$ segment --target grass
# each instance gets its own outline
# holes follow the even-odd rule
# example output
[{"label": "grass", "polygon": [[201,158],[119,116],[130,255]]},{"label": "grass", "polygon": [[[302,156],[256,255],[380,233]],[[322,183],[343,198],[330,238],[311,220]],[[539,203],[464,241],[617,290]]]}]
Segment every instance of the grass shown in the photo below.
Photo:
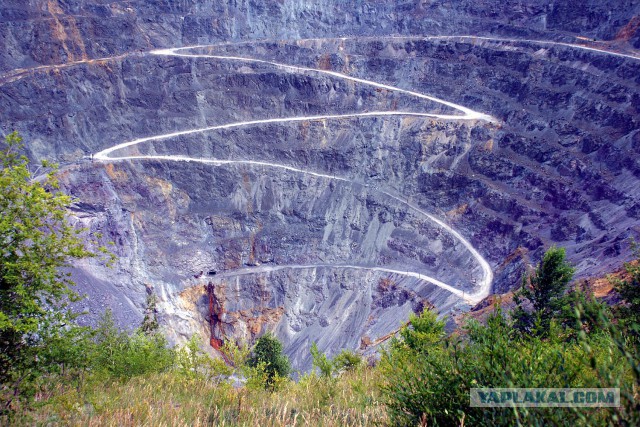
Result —
[{"label": "grass", "polygon": [[201,378],[187,378],[175,372],[170,372],[137,377],[126,382],[89,380],[80,386],[61,383],[39,395],[38,400],[31,410],[19,414],[14,424],[19,425],[110,426],[182,426],[240,425],[279,426],[285,425],[350,426],[387,425],[386,408],[380,403],[377,385],[380,374],[375,370],[364,367],[332,380],[322,379],[315,375],[303,376],[298,382],[286,381],[277,392],[245,387],[235,388],[226,383],[216,385]]}]

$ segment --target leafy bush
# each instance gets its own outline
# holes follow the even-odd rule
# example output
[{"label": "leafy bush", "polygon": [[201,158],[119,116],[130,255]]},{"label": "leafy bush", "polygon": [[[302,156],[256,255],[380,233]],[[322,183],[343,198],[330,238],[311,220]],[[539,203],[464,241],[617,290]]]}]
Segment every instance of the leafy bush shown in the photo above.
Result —
[{"label": "leafy bush", "polygon": [[105,376],[125,379],[153,372],[165,371],[174,365],[175,353],[168,345],[166,338],[159,332],[148,334],[139,329],[130,334],[124,331],[119,331],[115,325],[110,311],[108,309],[96,329],[93,345],[91,351],[91,365],[93,372]]},{"label": "leafy bush", "polygon": [[[553,408],[471,408],[469,397],[470,388],[501,387],[545,388],[588,387],[621,387],[626,390],[631,390],[629,365],[621,352],[610,352],[612,345],[611,337],[604,333],[584,336],[582,342],[564,342],[559,339],[545,339],[537,336],[523,337],[514,333],[513,322],[498,310],[488,320],[487,325],[472,322],[468,323],[465,337],[452,336],[438,341],[428,339],[416,347],[397,339],[383,356],[381,366],[385,380],[383,388],[391,419],[397,425],[415,425],[419,423],[430,425],[514,425],[514,423],[526,425],[581,425],[600,424],[614,415],[611,411],[580,408],[557,409]],[[432,323],[427,329],[437,331],[444,325],[427,312],[420,321]],[[558,327],[551,322],[551,331]],[[593,367],[601,367],[601,372]]]},{"label": "leafy bush", "polygon": [[248,361],[248,366],[260,370],[264,370],[265,380],[264,385],[268,388],[274,388],[281,378],[288,378],[290,371],[290,363],[287,357],[282,353],[283,345],[272,333],[266,333],[258,339],[253,349],[252,354]]},{"label": "leafy bush", "polygon": [[[634,242],[632,242],[632,248],[637,258],[635,263],[629,263],[625,264],[626,271],[629,276],[628,280],[612,280],[617,291],[623,300],[623,304],[617,307],[616,313],[620,320],[625,326],[640,325],[640,247]],[[637,337],[637,331],[629,331]]]},{"label": "leafy bush", "polygon": [[318,350],[316,343],[313,343],[310,349],[310,351],[312,358],[312,366],[318,369],[322,378],[332,378],[336,375],[346,371],[352,371],[362,365],[362,357],[351,350],[344,349],[337,355],[333,359],[329,359],[326,355]]},{"label": "leafy bush", "polygon": [[[381,368],[384,378],[382,389],[392,421],[399,425],[513,425],[640,425],[640,410],[638,395],[640,388],[640,354],[637,337],[629,332],[638,326],[627,318],[622,323],[611,319],[611,310],[580,290],[564,293],[573,271],[564,260],[564,250],[552,248],[516,299],[517,307],[510,317],[497,308],[483,325],[475,321],[468,321],[461,335],[445,336],[444,321],[438,320],[435,313],[426,311],[419,317],[412,316],[408,325],[401,329],[399,339],[393,340],[388,350],[383,353]],[[470,388],[570,388],[575,387],[621,388],[621,408],[470,408]]]},{"label": "leafy bush", "polygon": [[15,131],[5,138],[6,145],[0,150],[0,240],[2,247],[0,262],[0,414],[11,409],[11,405],[16,399],[32,397],[36,391],[35,384],[43,376],[59,370],[61,366],[81,357],[75,346],[84,331],[73,324],[74,315],[68,308],[68,303],[79,298],[70,288],[73,284],[66,269],[72,260],[97,255],[87,249],[79,236],[83,232],[73,228],[66,220],[66,208],[73,202],[72,198],[61,193],[55,176],[56,166],[43,162],[41,166],[47,173],[39,180],[33,179],[27,158],[17,153],[22,149],[21,139]]},{"label": "leafy bush", "polygon": [[354,352],[350,350],[344,349],[333,359],[334,370],[339,373],[347,371],[352,371],[356,369],[361,366],[362,362],[362,357]]},{"label": "leafy bush", "polygon": [[233,369],[225,363],[225,361],[219,358],[212,358],[201,350],[200,343],[195,334],[185,345],[176,351],[176,369],[184,376],[192,379],[201,378],[216,384],[220,384],[226,381],[233,373]]},{"label": "leafy bush", "polygon": [[310,349],[310,353],[312,357],[312,366],[318,369],[322,378],[332,378],[334,371],[334,365],[325,354],[319,351],[315,342],[314,341]]},{"label": "leafy bush", "polygon": [[157,296],[150,292],[147,296],[144,317],[140,328],[144,333],[151,334],[159,331],[160,328],[157,317]]}]

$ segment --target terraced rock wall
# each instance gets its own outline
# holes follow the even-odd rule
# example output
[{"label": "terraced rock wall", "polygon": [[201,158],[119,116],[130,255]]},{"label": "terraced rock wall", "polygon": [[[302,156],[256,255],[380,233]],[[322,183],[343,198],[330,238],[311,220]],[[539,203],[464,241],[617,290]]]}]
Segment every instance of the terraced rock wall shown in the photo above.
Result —
[{"label": "terraced rock wall", "polygon": [[493,35],[572,40],[577,36],[600,40],[623,39],[640,48],[639,18],[640,10],[636,1],[622,0],[603,2],[598,0],[574,1],[559,0],[511,1],[425,1],[403,0],[393,2],[376,0],[357,1],[325,0],[311,2],[295,0],[265,2],[260,0],[221,1],[171,0],[160,1],[150,0],[111,1],[107,0],[5,0],[0,8],[0,45],[6,54],[0,56],[0,70],[10,70],[40,64],[62,63],[89,58],[106,57],[133,51],[145,51],[152,48],[254,39],[293,39],[313,37],[404,35]]}]

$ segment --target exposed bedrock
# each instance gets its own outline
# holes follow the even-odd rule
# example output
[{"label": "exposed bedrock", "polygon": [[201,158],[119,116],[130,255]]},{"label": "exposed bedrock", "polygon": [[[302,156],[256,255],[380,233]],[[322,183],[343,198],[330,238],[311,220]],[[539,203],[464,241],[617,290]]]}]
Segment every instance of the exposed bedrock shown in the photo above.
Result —
[{"label": "exposed bedrock", "polygon": [[[273,118],[350,114],[385,111],[464,115],[450,106],[316,72],[293,73],[270,65],[218,59],[142,54],[19,75],[4,80],[0,94],[3,130],[18,129],[24,136],[30,156],[61,161],[63,186],[83,201],[72,212],[74,220],[111,242],[118,261],[112,270],[84,262],[76,271],[80,289],[90,295],[84,304],[94,315],[109,305],[123,324],[136,324],[149,287],[160,296],[161,321],[176,342],[196,332],[208,337],[208,301],[204,285],[215,285],[217,338],[252,339],[266,329],[275,329],[298,368],[309,367],[308,348],[312,340],[331,353],[345,347],[363,349],[397,329],[410,313],[432,303],[443,313],[466,309],[463,298],[403,271],[431,277],[467,293],[476,292],[483,275],[480,265],[461,241],[425,215],[430,213],[458,231],[487,259],[495,274],[492,292],[503,292],[518,284],[526,263],[538,261],[544,249],[553,244],[565,246],[580,276],[606,273],[630,257],[627,238],[639,235],[640,211],[640,60],[558,45],[456,38],[438,40],[402,39],[316,41],[242,44],[190,50],[181,53],[243,56],[341,73],[431,95],[494,117],[493,121],[396,116],[352,117],[260,124],[186,134],[142,142],[110,153],[111,158],[161,156],[165,159],[93,161],[81,157],[135,139],[231,123]],[[201,164],[192,159],[232,161],[226,164]]]},{"label": "exposed bedrock", "polygon": [[371,0],[350,2],[340,0],[302,1],[224,0],[134,0],[123,2],[100,0],[4,0],[0,8],[0,45],[6,54],[0,56],[0,71],[42,64],[62,63],[89,58],[98,58],[139,50],[226,41],[266,39],[292,39],[310,37],[452,34],[499,35],[568,40],[575,40],[575,36],[599,40],[617,40],[639,48],[640,44],[638,18],[640,7],[636,1],[622,0],[611,1],[521,0],[508,2],[491,0],[425,1],[408,0],[390,1]]}]

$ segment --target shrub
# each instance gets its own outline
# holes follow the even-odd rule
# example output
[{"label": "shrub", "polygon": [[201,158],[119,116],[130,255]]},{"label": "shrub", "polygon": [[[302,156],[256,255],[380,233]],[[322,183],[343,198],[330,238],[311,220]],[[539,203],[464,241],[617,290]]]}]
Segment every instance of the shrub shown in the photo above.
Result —
[{"label": "shrub", "polygon": [[332,378],[336,375],[346,371],[352,371],[362,365],[362,357],[351,350],[344,349],[336,356],[332,359],[330,359],[323,353],[318,350],[316,343],[313,343],[310,350],[312,358],[312,366],[320,371],[320,376],[323,378]]},{"label": "shrub", "polygon": [[350,371],[357,369],[362,363],[362,357],[354,352],[350,350],[345,349],[340,352],[333,360],[334,370],[339,373],[341,372]]},{"label": "shrub", "polygon": [[312,358],[312,366],[320,371],[321,377],[326,378],[331,378],[334,372],[334,368],[333,364],[324,353],[320,352],[317,347],[317,344],[314,342],[311,347],[310,351]]},{"label": "shrub", "polygon": [[[463,336],[453,336],[435,340],[442,325],[433,314],[425,313],[421,316],[418,330],[408,326],[403,329],[400,340],[395,340],[383,355],[380,365],[385,378],[382,389],[392,423],[399,425],[415,425],[419,423],[430,425],[569,425],[591,425],[624,421],[633,426],[635,404],[633,399],[634,381],[633,368],[638,362],[637,356],[630,355],[628,344],[620,344],[617,352],[614,336],[605,330],[586,334],[583,330],[578,340],[564,341],[553,318],[549,324],[549,337],[515,333],[513,321],[498,309],[488,318],[486,326],[474,321],[468,322]],[[620,387],[624,398],[623,409],[551,408],[470,408],[469,389],[485,387],[559,388],[576,387]],[[419,330],[436,332],[419,336]],[[421,337],[413,341],[404,341],[405,337]]]},{"label": "shrub", "polygon": [[0,262],[0,413],[10,410],[13,400],[34,396],[34,383],[42,377],[59,369],[62,365],[81,358],[75,346],[83,332],[82,328],[74,326],[73,320],[75,316],[68,308],[68,303],[80,299],[71,289],[70,274],[65,270],[72,260],[97,255],[87,249],[79,236],[82,231],[74,229],[66,220],[66,208],[74,202],[72,198],[61,193],[55,176],[56,166],[42,162],[42,170],[48,171],[39,181],[32,178],[27,157],[17,155],[21,147],[21,139],[15,132],[5,137],[6,145],[0,151],[0,240],[2,247]]},{"label": "shrub", "polygon": [[629,278],[625,280],[612,280],[615,286],[616,290],[620,295],[624,303],[617,307],[617,314],[619,318],[624,324],[634,331],[632,333],[638,336],[637,327],[640,323],[640,247],[634,242],[632,242],[632,248],[637,258],[636,263],[628,263],[624,265]]},{"label": "shrub", "polygon": [[280,378],[285,378],[289,376],[290,370],[290,363],[287,357],[282,353],[283,345],[272,333],[266,333],[257,340],[248,363],[250,367],[263,369],[266,376],[265,387],[274,387]]},{"label": "shrub", "polygon": [[218,384],[226,381],[233,373],[233,369],[225,363],[225,361],[219,358],[213,358],[201,350],[198,338],[194,335],[186,344],[176,351],[176,366],[178,371],[184,376],[191,379],[200,378]]},{"label": "shrub", "polygon": [[91,365],[94,372],[105,377],[112,377],[125,379],[153,372],[159,372],[167,370],[174,365],[175,353],[168,345],[166,338],[160,333],[145,333],[139,329],[130,334],[125,331],[119,331],[114,323],[111,311],[107,310],[100,321],[96,331],[91,353]]}]

